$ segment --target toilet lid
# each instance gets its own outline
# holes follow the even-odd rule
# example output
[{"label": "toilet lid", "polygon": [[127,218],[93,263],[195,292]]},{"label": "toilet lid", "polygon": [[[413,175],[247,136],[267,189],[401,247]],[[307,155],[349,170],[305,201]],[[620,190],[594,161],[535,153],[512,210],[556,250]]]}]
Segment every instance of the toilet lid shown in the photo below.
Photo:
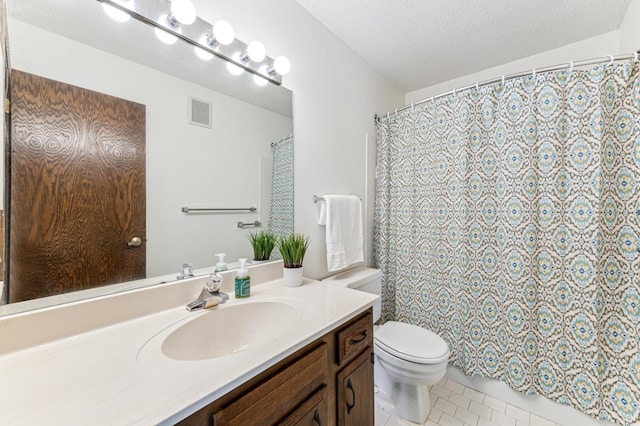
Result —
[{"label": "toilet lid", "polygon": [[437,363],[448,359],[449,353],[449,349],[447,343],[439,336],[431,331],[415,325],[392,321],[390,321],[379,327],[374,335],[374,339],[379,348],[393,355],[411,362],[427,364]]}]

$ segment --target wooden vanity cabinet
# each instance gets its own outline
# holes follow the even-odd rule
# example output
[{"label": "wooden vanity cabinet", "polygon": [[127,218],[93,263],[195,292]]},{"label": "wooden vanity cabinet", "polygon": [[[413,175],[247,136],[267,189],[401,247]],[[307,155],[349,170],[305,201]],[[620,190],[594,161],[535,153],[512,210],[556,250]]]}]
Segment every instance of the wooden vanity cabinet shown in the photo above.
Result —
[{"label": "wooden vanity cabinet", "polygon": [[374,418],[372,345],[373,339],[372,309],[370,309],[306,346],[247,382],[177,424],[182,425],[242,426],[285,425],[333,426],[338,425],[373,425]]}]

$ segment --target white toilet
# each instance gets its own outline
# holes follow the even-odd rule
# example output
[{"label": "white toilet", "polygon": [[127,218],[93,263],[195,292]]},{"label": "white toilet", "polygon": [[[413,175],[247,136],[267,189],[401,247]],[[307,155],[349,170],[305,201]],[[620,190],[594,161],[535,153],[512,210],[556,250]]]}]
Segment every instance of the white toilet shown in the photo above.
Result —
[{"label": "white toilet", "polygon": [[[419,423],[424,423],[431,408],[428,386],[435,384],[445,375],[450,352],[447,343],[437,334],[416,325],[390,321],[374,330],[374,350],[375,358],[374,375],[376,404],[385,410],[402,418]],[[339,285],[381,295],[381,271],[373,268],[359,267],[322,280],[328,284]],[[374,322],[381,317],[381,302],[373,306]]]}]

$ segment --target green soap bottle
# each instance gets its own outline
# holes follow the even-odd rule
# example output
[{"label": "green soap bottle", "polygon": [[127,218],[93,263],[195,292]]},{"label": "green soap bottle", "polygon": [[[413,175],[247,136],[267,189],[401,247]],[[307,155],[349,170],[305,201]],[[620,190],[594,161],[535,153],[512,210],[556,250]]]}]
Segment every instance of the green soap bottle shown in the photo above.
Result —
[{"label": "green soap bottle", "polygon": [[239,258],[240,267],[237,271],[237,274],[235,280],[235,298],[246,298],[250,296],[250,278],[248,270],[245,265],[247,258]]}]

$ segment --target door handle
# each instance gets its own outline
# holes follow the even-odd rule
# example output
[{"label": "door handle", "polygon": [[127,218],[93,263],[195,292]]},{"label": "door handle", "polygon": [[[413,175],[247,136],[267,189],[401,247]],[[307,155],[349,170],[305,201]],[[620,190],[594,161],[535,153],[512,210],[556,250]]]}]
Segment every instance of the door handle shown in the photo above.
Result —
[{"label": "door handle", "polygon": [[134,237],[129,241],[125,244],[129,247],[137,247],[141,245],[142,243],[142,242],[141,238],[136,236],[137,237]]}]

